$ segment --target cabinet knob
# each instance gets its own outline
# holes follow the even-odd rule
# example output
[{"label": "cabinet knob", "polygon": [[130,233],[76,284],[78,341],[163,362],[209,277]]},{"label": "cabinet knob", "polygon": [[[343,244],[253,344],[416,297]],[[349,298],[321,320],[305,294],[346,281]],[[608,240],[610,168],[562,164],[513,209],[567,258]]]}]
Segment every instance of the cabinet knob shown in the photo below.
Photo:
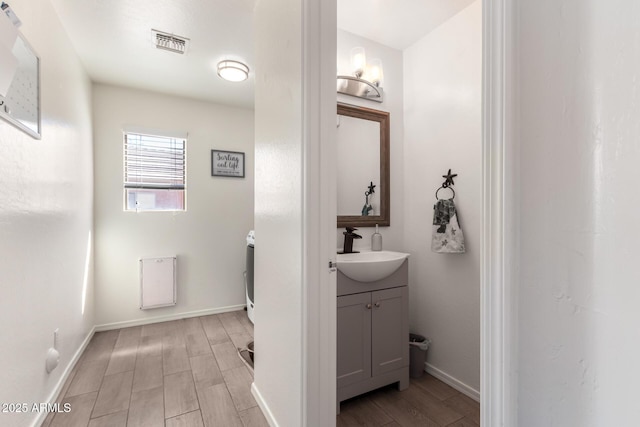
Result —
[{"label": "cabinet knob", "polygon": [[370,303],[366,304],[366,308],[369,309],[373,308],[372,307],[372,305],[373,304]]},{"label": "cabinet knob", "polygon": [[376,308],[379,308],[381,304],[379,303],[381,302],[377,302],[374,304]]}]

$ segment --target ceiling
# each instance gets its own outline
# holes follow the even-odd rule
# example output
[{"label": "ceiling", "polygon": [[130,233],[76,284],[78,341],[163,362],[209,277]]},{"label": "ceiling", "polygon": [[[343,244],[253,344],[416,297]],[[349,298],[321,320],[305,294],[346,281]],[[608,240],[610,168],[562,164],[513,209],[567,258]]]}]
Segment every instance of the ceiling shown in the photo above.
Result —
[{"label": "ceiling", "polygon": [[474,0],[338,0],[337,21],[339,28],[396,49],[403,50],[417,41],[447,20],[474,2]]},{"label": "ceiling", "polygon": [[[239,83],[225,82],[217,76],[215,66],[222,59],[240,60],[252,68],[254,59],[253,48],[253,13],[255,0],[51,0],[86,70],[93,81],[160,92],[246,108],[253,108],[255,74],[251,70],[249,79]],[[338,0],[338,27],[342,29],[397,49],[406,48],[475,0]],[[181,55],[155,48],[151,33],[152,29],[190,38],[187,54]]]},{"label": "ceiling", "polygon": [[[242,61],[252,68],[254,58],[252,24],[255,0],[51,0],[89,76],[93,81],[143,89],[242,107],[253,108],[254,81],[252,69],[248,80],[237,83],[226,82],[217,76],[216,63],[223,59],[233,59]],[[189,48],[185,55],[177,54],[156,48],[152,41],[151,28],[189,38]]]}]

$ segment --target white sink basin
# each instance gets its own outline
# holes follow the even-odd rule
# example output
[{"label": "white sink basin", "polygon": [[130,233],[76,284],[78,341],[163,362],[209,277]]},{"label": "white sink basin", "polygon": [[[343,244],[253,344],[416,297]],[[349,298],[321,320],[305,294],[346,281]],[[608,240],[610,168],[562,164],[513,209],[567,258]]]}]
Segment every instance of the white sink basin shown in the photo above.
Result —
[{"label": "white sink basin", "polygon": [[337,254],[337,268],[348,277],[354,280],[362,282],[371,282],[383,279],[389,276],[397,270],[411,254],[389,251],[373,251],[347,254]]}]

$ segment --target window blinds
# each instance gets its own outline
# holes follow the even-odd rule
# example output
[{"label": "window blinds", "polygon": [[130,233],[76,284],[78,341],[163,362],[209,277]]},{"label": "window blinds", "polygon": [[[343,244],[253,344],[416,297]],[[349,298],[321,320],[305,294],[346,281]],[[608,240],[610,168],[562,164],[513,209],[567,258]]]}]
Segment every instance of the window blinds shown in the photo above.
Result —
[{"label": "window blinds", "polygon": [[124,152],[124,187],[131,189],[165,189],[180,190],[185,188],[186,139],[130,133],[125,133]]}]

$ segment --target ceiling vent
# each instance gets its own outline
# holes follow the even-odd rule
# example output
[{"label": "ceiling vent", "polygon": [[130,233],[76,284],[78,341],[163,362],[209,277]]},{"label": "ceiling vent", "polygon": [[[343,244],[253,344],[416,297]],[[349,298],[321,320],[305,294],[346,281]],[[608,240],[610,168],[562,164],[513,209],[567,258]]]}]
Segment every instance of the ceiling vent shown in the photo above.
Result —
[{"label": "ceiling vent", "polygon": [[188,46],[189,42],[188,38],[167,33],[152,29],[152,39],[157,48],[177,53],[182,54],[186,53]]}]

